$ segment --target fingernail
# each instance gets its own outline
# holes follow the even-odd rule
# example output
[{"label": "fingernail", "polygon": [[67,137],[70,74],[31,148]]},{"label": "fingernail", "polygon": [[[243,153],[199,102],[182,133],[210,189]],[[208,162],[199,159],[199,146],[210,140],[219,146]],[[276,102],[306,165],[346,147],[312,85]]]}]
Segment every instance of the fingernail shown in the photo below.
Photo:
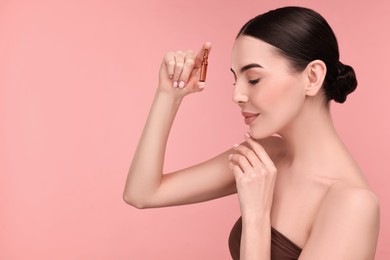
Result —
[{"label": "fingernail", "polygon": [[234,144],[233,147],[238,147],[240,145],[238,144]]},{"label": "fingernail", "polygon": [[185,84],[185,82],[184,81],[180,81],[179,84],[179,88],[184,88]]},{"label": "fingernail", "polygon": [[233,154],[230,154],[228,157],[229,161],[233,156]]},{"label": "fingernail", "polygon": [[251,137],[249,133],[247,131],[245,134],[246,137],[250,138]]},{"label": "fingernail", "polygon": [[204,83],[203,85],[199,85],[198,88],[200,89],[204,89],[206,86]]},{"label": "fingernail", "polygon": [[173,82],[173,86],[175,89],[178,85],[178,82],[176,81]]}]

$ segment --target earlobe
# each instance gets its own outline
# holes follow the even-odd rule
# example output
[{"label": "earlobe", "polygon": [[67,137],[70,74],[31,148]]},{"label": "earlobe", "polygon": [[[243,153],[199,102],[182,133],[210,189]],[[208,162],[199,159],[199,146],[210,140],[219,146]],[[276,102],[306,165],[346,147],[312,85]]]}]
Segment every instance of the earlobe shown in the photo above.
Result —
[{"label": "earlobe", "polygon": [[314,60],[308,64],[306,68],[308,84],[306,90],[306,95],[311,96],[315,96],[321,88],[324,82],[326,74],[327,69],[325,63],[321,60]]}]

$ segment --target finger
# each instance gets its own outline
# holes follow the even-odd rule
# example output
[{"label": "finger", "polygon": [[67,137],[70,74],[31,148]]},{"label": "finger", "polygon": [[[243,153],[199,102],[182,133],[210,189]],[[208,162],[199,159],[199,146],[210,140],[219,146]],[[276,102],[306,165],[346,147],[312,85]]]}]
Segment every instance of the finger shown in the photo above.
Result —
[{"label": "finger", "polygon": [[204,82],[197,81],[196,83],[195,81],[195,86],[197,87],[199,91],[201,91],[206,87],[206,83]]},{"label": "finger", "polygon": [[276,170],[275,166],[272,160],[269,156],[268,154],[262,146],[256,141],[247,133],[245,136],[245,139],[249,145],[256,154],[261,161],[265,166],[267,169]]},{"label": "finger", "polygon": [[195,62],[195,58],[196,58],[193,52],[192,51],[188,51],[185,56],[184,59],[184,64],[182,72],[179,79],[179,87],[182,88],[183,88],[188,81],[192,73],[194,66]]},{"label": "finger", "polygon": [[233,149],[242,155],[246,157],[251,166],[255,168],[259,168],[263,166],[262,161],[261,163],[260,159],[255,152],[246,146],[244,145],[238,145],[238,144],[233,146]]},{"label": "finger", "polygon": [[248,173],[253,172],[253,168],[251,164],[249,162],[246,157],[240,154],[230,154],[229,157],[230,162],[240,167],[241,169],[244,173]]},{"label": "finger", "polygon": [[234,164],[235,163],[230,163],[229,166],[231,170],[232,170],[236,180],[238,179],[244,174],[239,166]]},{"label": "finger", "polygon": [[165,55],[164,60],[164,62],[166,67],[169,78],[173,78],[175,62],[175,56],[174,52],[169,52]]},{"label": "finger", "polygon": [[175,61],[173,77],[174,84],[177,83],[182,72],[184,64],[184,52],[180,51],[177,51],[175,54]]}]

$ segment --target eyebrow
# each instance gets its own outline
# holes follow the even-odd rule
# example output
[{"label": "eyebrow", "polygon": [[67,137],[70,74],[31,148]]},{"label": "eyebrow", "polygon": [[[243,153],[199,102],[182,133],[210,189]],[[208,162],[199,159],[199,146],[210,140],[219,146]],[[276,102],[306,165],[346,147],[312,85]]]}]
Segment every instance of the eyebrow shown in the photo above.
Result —
[{"label": "eyebrow", "polygon": [[[263,68],[260,64],[254,63],[249,64],[244,66],[240,69],[240,73],[242,73],[252,68]],[[231,67],[230,69],[233,73],[234,75],[235,73],[234,71]]]}]

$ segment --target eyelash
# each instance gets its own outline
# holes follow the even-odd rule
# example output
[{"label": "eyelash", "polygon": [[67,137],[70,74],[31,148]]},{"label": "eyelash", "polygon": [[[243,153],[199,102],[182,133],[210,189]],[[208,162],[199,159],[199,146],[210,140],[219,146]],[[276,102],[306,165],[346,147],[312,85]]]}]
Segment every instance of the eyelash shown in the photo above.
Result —
[{"label": "eyelash", "polygon": [[260,82],[260,79],[255,79],[257,80],[249,80],[248,83],[254,85],[255,85]]},{"label": "eyelash", "polygon": [[[253,80],[249,80],[248,83],[252,85],[255,85],[260,82],[260,77],[259,79]],[[236,82],[234,82],[233,85],[234,87],[236,84]]]}]

